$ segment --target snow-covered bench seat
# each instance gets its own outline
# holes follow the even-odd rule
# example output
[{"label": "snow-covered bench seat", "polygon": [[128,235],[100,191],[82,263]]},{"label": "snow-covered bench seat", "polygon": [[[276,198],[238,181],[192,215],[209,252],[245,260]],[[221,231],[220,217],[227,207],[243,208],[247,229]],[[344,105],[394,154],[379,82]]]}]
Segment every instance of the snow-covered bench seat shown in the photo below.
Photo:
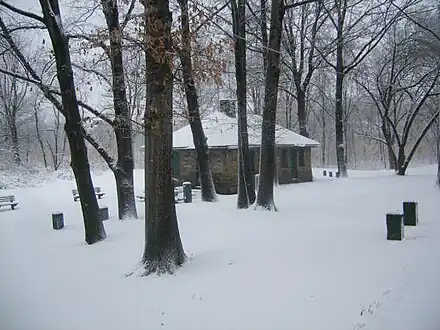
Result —
[{"label": "snow-covered bench seat", "polygon": [[15,200],[15,196],[13,195],[9,195],[7,196],[0,196],[0,207],[3,206],[10,206],[13,211],[18,204],[19,203]]},{"label": "snow-covered bench seat", "polygon": [[[99,198],[97,199],[101,199],[102,196],[105,195],[105,192],[102,191],[100,187],[94,187],[95,193],[95,195]],[[80,198],[79,194],[77,189],[72,189],[72,192],[73,198],[75,202],[79,200]]]}]

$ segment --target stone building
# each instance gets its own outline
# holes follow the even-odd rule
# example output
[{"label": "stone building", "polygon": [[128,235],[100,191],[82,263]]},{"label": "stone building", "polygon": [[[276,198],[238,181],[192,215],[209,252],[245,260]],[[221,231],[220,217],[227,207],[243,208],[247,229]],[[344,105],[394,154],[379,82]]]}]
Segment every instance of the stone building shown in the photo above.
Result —
[{"label": "stone building", "polygon": [[[237,144],[238,140],[237,119],[234,113],[226,111],[221,112],[217,111],[202,118],[202,123],[209,147],[209,154],[213,178],[217,193],[222,194],[237,194]],[[312,181],[311,148],[319,145],[319,143],[277,125],[276,130],[276,179],[279,184],[306,182]],[[174,177],[181,182],[190,181],[195,185],[199,185],[199,174],[191,129],[189,124],[173,133],[173,145],[172,164]],[[253,174],[257,174],[259,169],[259,160],[262,117],[255,115],[248,115],[248,124],[249,144],[251,152]]]}]

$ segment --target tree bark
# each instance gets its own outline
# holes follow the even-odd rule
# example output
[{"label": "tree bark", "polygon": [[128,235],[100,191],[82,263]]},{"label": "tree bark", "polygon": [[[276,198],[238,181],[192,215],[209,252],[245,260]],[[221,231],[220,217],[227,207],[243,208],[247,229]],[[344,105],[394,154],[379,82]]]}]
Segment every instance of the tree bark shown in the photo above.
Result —
[{"label": "tree bark", "polygon": [[172,58],[171,31],[172,17],[169,7],[169,0],[156,1],[152,0],[145,0],[144,4],[145,8],[145,36],[147,95],[145,117],[145,193],[145,246],[142,261],[144,269],[142,275],[146,276],[152,273],[173,273],[176,268],[181,266],[186,261],[178,227],[174,198],[172,179],[171,157],[172,153],[172,99],[173,77],[171,68]]},{"label": "tree bark", "polygon": [[134,167],[131,118],[127,100],[122,49],[122,32],[120,26],[117,2],[112,0],[101,0],[102,9],[105,17],[110,39],[110,55],[112,75],[112,81],[113,103],[115,114],[113,125],[117,143],[117,151],[118,157],[116,167],[114,171],[118,201],[118,211],[119,219],[137,218],[137,214],[134,191],[134,179],[133,175]]},{"label": "tree bark", "polygon": [[265,94],[263,114],[262,135],[260,159],[260,178],[256,206],[268,210],[276,210],[273,193],[274,179],[274,174],[276,170],[275,149],[275,135],[277,96],[280,72],[280,49],[282,33],[282,22],[284,14],[284,5],[283,0],[272,0],[271,15],[269,37],[269,47],[267,59],[267,69],[265,81]]},{"label": "tree bark", "polygon": [[246,41],[245,22],[246,18],[245,13],[246,0],[238,0],[238,5],[235,0],[231,0],[232,5],[233,27],[235,39],[235,63],[236,87],[238,110],[238,183],[237,208],[242,209],[247,208],[254,203],[256,198],[253,175],[251,168],[251,160],[249,146],[247,116],[247,89],[246,66]]},{"label": "tree bark", "polygon": [[298,119],[299,123],[300,135],[307,137],[309,137],[309,134],[307,128],[307,123],[306,102],[306,95],[305,91],[301,89],[297,89],[297,105],[298,109],[297,111]]},{"label": "tree bark", "polygon": [[48,166],[46,154],[42,138],[41,137],[39,123],[38,110],[35,106],[34,110],[34,114],[36,129],[37,140],[38,140],[40,146],[41,152],[43,159],[44,167],[47,168]]},{"label": "tree bark", "polygon": [[13,121],[13,122],[11,126],[11,136],[12,148],[14,165],[17,166],[21,166],[22,164],[21,158],[20,155],[20,150],[18,137],[18,133],[16,121],[16,117],[14,114]]},{"label": "tree bark", "polygon": [[191,129],[200,173],[201,195],[203,201],[209,202],[213,202],[217,200],[216,193],[209,161],[209,149],[206,136],[205,136],[201,121],[200,114],[197,90],[195,85],[191,54],[191,39],[189,21],[188,4],[188,0],[178,0],[181,10],[182,45],[179,53],[182,66],[184,85],[188,108],[189,117],[189,121]]},{"label": "tree bark", "polygon": [[335,126],[336,148],[336,152],[338,171],[341,177],[347,177],[347,171],[345,159],[344,142],[344,130],[343,125],[344,119],[343,102],[342,104],[343,96],[344,70],[343,51],[344,44],[343,43],[343,19],[342,14],[339,14],[338,21],[337,37],[336,62],[336,75],[335,98]]},{"label": "tree bark", "polygon": [[267,1],[269,0],[260,0],[260,26],[261,28],[262,46],[263,68],[264,72],[264,77],[266,73],[268,65],[267,61],[269,60],[267,59],[268,53],[268,47],[267,22]]},{"label": "tree bark", "polygon": [[81,118],[78,106],[69,51],[68,42],[62,27],[58,0],[40,0],[40,4],[44,17],[44,21],[50,36],[55,56],[57,71],[57,77],[59,84],[62,97],[62,103],[66,118],[65,129],[68,138],[71,154],[71,166],[73,170],[79,194],[84,219],[85,231],[85,239],[88,244],[92,244],[105,239],[106,235],[102,221],[99,215],[99,209],[90,173],[90,168],[88,160],[86,147],[81,128]]},{"label": "tree bark", "polygon": [[405,153],[405,146],[403,145],[399,145],[398,149],[397,166],[397,174],[402,176],[405,175],[406,171],[406,167],[404,167],[405,159],[406,158]]}]

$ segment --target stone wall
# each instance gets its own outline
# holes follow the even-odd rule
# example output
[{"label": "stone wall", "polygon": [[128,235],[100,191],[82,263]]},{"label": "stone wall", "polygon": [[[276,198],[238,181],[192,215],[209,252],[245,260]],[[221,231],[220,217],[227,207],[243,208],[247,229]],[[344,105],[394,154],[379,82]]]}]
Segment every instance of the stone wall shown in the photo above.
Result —
[{"label": "stone wall", "polygon": [[312,169],[311,158],[311,149],[310,147],[306,147],[305,149],[304,147],[304,166],[298,166],[298,177],[301,183],[302,182],[309,182],[313,181]]},{"label": "stone wall", "polygon": [[[210,151],[210,161],[213,178],[217,193],[222,194],[237,194],[237,171],[238,167],[237,160],[237,149],[213,148]],[[287,168],[281,163],[281,148],[276,149],[276,160],[277,166],[276,173],[277,183],[283,184],[312,181],[311,160],[311,152],[310,147],[304,149],[304,162],[303,166],[299,166],[299,148],[294,148],[295,152],[292,153],[292,148],[288,148],[288,157]],[[180,173],[176,175],[180,182],[189,181],[195,185],[199,185],[196,155],[194,150],[178,150],[180,163],[179,169]],[[259,173],[259,157],[260,153],[259,149],[252,149],[252,154],[254,169],[254,174]],[[297,173],[293,173],[291,164],[292,157],[296,157]]]}]

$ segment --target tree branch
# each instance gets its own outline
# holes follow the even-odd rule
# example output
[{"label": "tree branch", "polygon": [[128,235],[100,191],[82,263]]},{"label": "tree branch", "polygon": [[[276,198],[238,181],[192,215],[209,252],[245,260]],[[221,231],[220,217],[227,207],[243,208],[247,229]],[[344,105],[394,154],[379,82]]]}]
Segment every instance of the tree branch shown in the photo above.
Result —
[{"label": "tree branch", "polygon": [[294,2],[296,1],[292,0],[292,2],[288,4],[284,4],[284,10],[288,10],[289,9],[294,8],[305,5],[311,3],[319,1],[322,1],[320,0],[305,0],[298,2]]},{"label": "tree branch", "polygon": [[44,24],[45,24],[43,17],[41,17],[33,13],[22,10],[14,6],[13,6],[2,0],[0,0],[0,5],[5,7],[10,10],[18,14],[32,19],[37,20]]}]

